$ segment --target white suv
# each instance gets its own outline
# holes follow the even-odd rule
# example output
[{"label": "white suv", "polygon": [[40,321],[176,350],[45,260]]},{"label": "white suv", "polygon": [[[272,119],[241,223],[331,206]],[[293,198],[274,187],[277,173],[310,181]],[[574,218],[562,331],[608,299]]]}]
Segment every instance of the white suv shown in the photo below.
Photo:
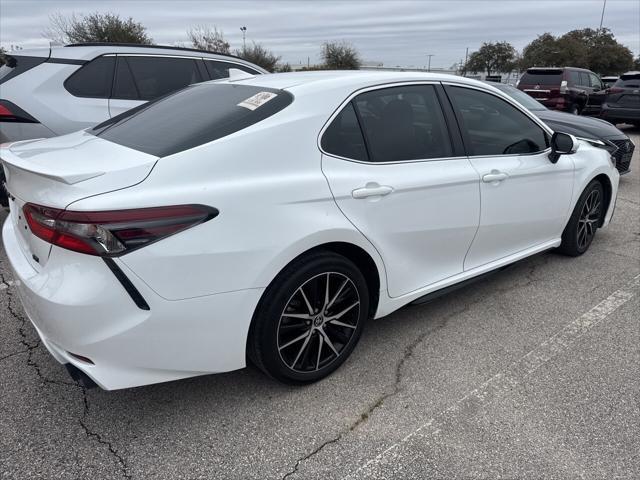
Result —
[{"label": "white suv", "polygon": [[16,55],[9,55],[7,63],[0,67],[0,143],[10,141],[56,136],[93,126],[145,102],[198,82],[229,77],[235,69],[251,74],[267,73],[262,68],[233,56],[208,53],[203,51],[176,47],[98,43],[94,44],[78,44],[35,50],[22,50]]}]

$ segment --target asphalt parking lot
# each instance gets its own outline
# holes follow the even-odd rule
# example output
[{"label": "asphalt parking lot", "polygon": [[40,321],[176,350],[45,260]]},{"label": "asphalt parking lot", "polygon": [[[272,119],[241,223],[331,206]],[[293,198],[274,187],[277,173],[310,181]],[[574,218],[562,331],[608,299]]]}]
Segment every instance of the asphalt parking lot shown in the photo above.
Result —
[{"label": "asphalt parking lot", "polygon": [[254,369],[120,391],[85,390],[75,385],[40,343],[16,296],[4,252],[0,254],[0,473],[2,479],[222,478],[226,479],[273,478],[306,479],[361,478],[640,478],[640,130],[627,129],[637,147],[630,174],[622,176],[615,215],[610,228],[599,231],[590,250],[580,258],[567,258],[551,252],[532,257],[477,283],[422,306],[409,306],[385,318],[369,324],[356,351],[338,372],[321,382],[301,389],[276,384]]}]

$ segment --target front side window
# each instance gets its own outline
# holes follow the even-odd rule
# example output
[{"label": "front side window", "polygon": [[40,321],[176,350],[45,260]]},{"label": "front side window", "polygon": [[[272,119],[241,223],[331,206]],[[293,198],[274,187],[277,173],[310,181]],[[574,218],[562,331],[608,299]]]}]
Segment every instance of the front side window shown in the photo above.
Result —
[{"label": "front side window", "polygon": [[591,87],[599,90],[602,86],[602,84],[600,80],[595,74],[591,73],[589,73],[590,85]]},{"label": "front side window", "polygon": [[115,56],[103,56],[95,59],[82,67],[71,75],[64,83],[66,89],[73,95],[79,97],[99,98],[106,99],[110,96],[114,71],[115,61]]},{"label": "front side window", "polygon": [[127,56],[119,58],[122,62],[125,58],[129,67],[139,95],[139,100],[150,100],[183,88],[191,84],[203,81],[197,66],[198,59],[145,56]]},{"label": "front side window", "polygon": [[371,162],[387,162],[448,157],[452,155],[452,147],[444,117],[434,87],[430,85],[412,85],[408,86],[394,87],[371,91],[358,95],[353,102],[358,114],[368,148]]},{"label": "front side window", "polygon": [[548,145],[548,137],[545,131],[525,114],[507,102],[491,94],[473,89],[460,87],[451,87],[447,90],[458,113],[462,118],[462,129],[471,145],[469,154],[477,156],[491,155],[526,154],[544,151]]}]

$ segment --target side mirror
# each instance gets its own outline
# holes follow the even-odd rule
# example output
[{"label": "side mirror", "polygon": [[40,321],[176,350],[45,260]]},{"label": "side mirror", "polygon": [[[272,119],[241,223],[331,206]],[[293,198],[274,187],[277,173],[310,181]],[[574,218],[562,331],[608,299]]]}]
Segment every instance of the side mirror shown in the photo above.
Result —
[{"label": "side mirror", "polygon": [[578,148],[578,140],[572,135],[560,132],[555,132],[551,138],[551,152],[549,155],[549,160],[555,164],[559,159],[561,155],[568,154],[572,154],[576,152]]}]

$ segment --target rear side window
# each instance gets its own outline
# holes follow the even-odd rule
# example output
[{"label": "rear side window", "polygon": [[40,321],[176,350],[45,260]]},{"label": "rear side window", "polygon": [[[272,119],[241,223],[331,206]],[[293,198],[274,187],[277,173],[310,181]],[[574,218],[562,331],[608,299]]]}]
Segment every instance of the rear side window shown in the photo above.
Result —
[{"label": "rear side window", "polygon": [[46,61],[46,57],[19,56],[7,55],[6,58],[5,63],[0,66],[0,84],[1,84],[13,78]]},{"label": "rear side window", "polygon": [[248,127],[275,114],[283,109],[293,101],[293,96],[287,91],[245,85],[213,84],[202,84],[193,86],[154,102],[150,102],[95,127],[90,132],[99,137],[127,147],[160,157],[166,156],[207,143],[226,136]]},{"label": "rear side window", "polygon": [[130,56],[121,58],[126,60],[136,85],[139,100],[150,100],[167,94],[203,80],[197,66],[197,59],[144,56]]},{"label": "rear side window", "polygon": [[430,85],[413,85],[388,88],[366,92],[356,97],[354,103],[358,113],[370,155],[370,160],[374,162],[386,162],[448,157],[452,155],[452,148],[444,117],[434,87]]},{"label": "rear side window", "polygon": [[526,85],[560,85],[562,78],[562,70],[558,69],[551,69],[547,70],[528,70],[523,76],[520,81],[521,84]]},{"label": "rear side window", "polygon": [[220,61],[209,60],[205,59],[204,61],[207,71],[212,79],[216,79],[227,78],[230,76],[229,69],[238,69],[253,75],[257,74],[258,72],[243,65],[232,63]]},{"label": "rear side window", "polygon": [[95,59],[83,66],[71,75],[64,83],[65,88],[73,95],[79,97],[102,98],[106,99],[110,97],[115,63],[115,56],[103,56]]},{"label": "rear side window", "polygon": [[544,151],[548,145],[548,138],[544,130],[526,115],[507,102],[493,95],[476,90],[460,87],[451,87],[447,90],[458,113],[462,118],[463,130],[471,144],[471,155],[480,156],[511,155],[534,153]]},{"label": "rear side window", "polygon": [[582,84],[582,80],[580,74],[580,72],[576,71],[569,71],[569,78],[571,85],[580,85]]},{"label": "rear side window", "polygon": [[349,103],[334,119],[328,128],[324,132],[321,143],[322,149],[329,154],[356,160],[365,161],[369,160],[362,132],[352,103]]}]

